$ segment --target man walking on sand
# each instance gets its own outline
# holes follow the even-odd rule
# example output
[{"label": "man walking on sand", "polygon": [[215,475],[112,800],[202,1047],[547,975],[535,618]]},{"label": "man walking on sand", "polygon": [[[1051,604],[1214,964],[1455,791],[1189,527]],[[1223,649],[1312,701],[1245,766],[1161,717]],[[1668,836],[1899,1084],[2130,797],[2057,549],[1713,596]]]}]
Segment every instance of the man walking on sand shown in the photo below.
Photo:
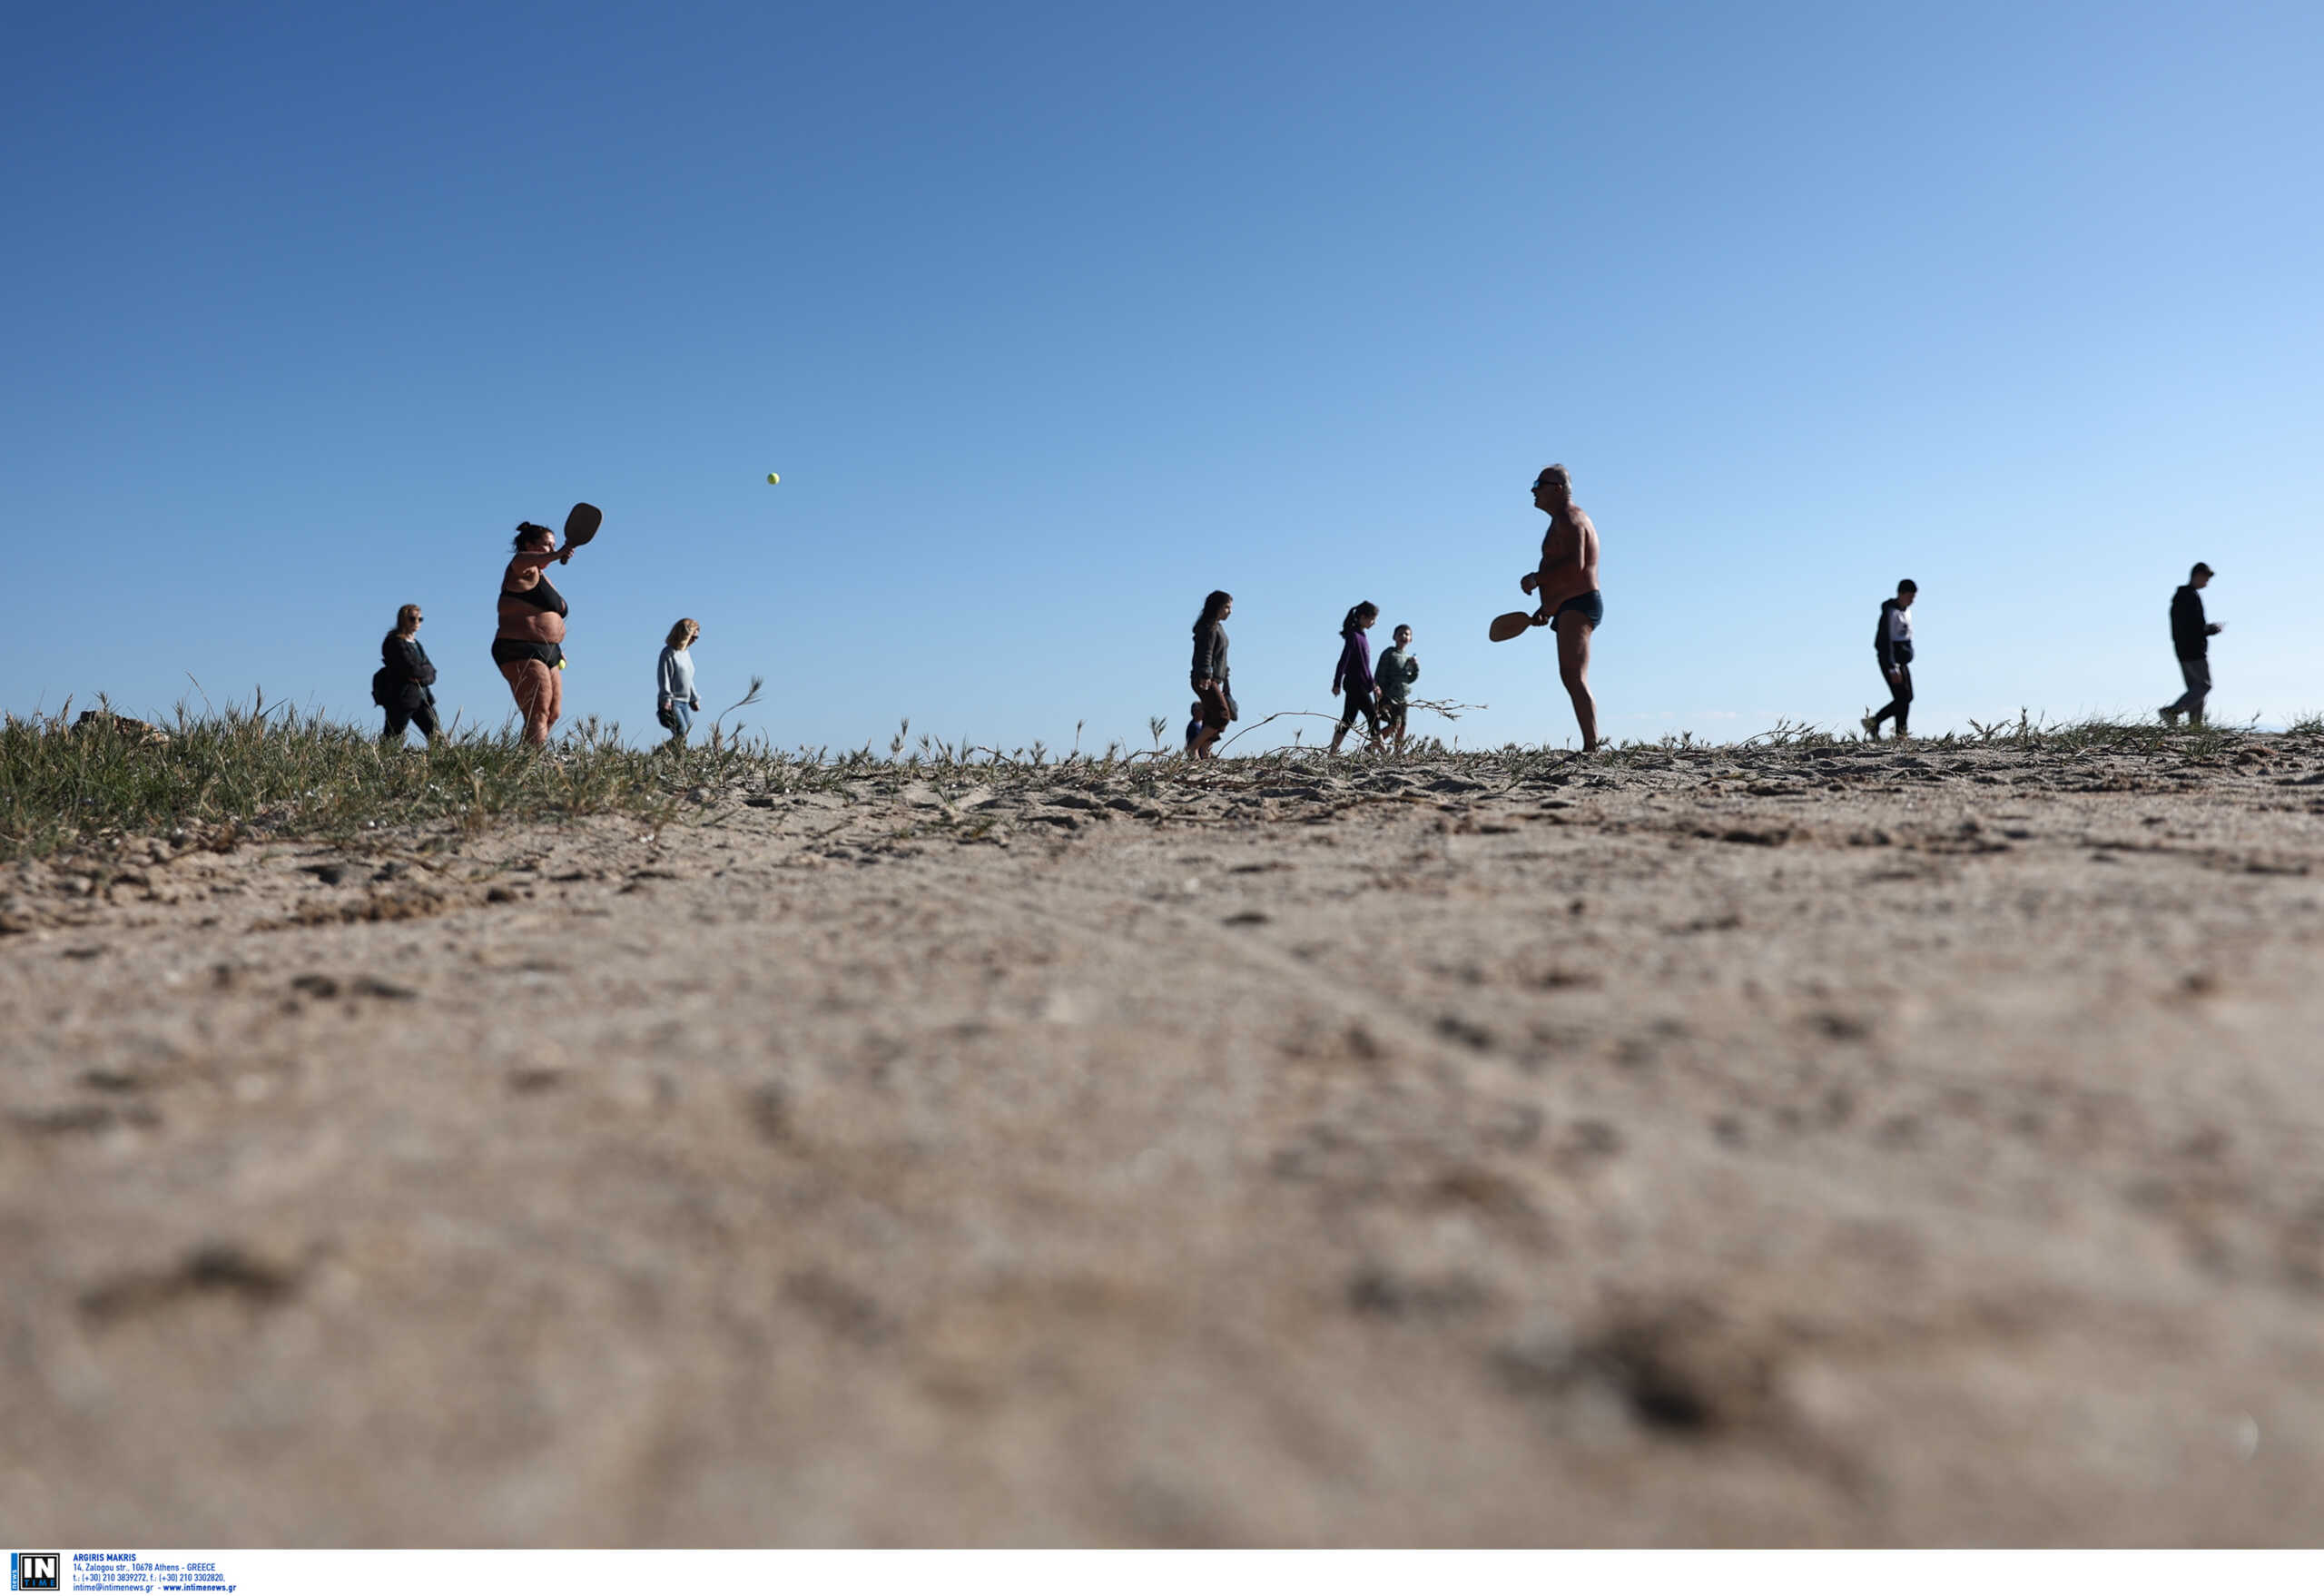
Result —
[{"label": "man walking on sand", "polygon": [[1600,537],[1589,517],[1572,502],[1570,475],[1564,466],[1553,463],[1540,473],[1532,488],[1533,505],[1551,517],[1542,543],[1539,570],[1521,578],[1521,588],[1538,598],[1533,625],[1549,625],[1557,635],[1560,676],[1571,699],[1586,754],[1600,746],[1595,706],[1587,678],[1591,636],[1603,619],[1603,603],[1599,586]]},{"label": "man walking on sand", "polygon": [[2191,568],[2189,582],[2175,590],[2170,611],[2171,630],[2174,651],[2181,666],[2185,690],[2180,698],[2158,712],[2165,725],[2175,725],[2183,712],[2192,725],[2203,724],[2205,700],[2211,685],[2207,656],[2209,637],[2222,631],[2223,623],[2208,623],[2200,593],[2214,574],[2208,565],[2198,561]]},{"label": "man walking on sand", "polygon": [[1876,631],[1876,653],[1884,677],[1891,690],[1891,701],[1876,713],[1863,717],[1860,724],[1872,741],[1880,740],[1880,722],[1893,717],[1896,739],[1908,738],[1907,722],[1914,692],[1910,665],[1915,658],[1910,608],[1916,596],[1916,584],[1910,579],[1900,580],[1895,598],[1884,600]]}]

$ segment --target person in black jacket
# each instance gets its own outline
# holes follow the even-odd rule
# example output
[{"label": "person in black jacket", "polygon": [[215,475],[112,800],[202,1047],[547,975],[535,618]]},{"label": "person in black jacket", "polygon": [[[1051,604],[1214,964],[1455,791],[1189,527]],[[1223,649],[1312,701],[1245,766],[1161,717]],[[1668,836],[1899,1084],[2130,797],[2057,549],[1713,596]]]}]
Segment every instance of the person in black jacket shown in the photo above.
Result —
[{"label": "person in black jacket", "polygon": [[2214,574],[2208,565],[2198,561],[2191,568],[2189,582],[2175,590],[2170,611],[2172,645],[2181,670],[2185,691],[2180,698],[2158,712],[2166,725],[2175,725],[2183,712],[2194,726],[2203,724],[2205,699],[2211,685],[2207,656],[2209,637],[2222,630],[2222,624],[2208,623],[2200,593]]},{"label": "person in black jacket", "polygon": [[1187,752],[1195,758],[1213,758],[1211,749],[1237,713],[1232,697],[1227,660],[1228,640],[1221,624],[1232,612],[1232,596],[1223,590],[1210,592],[1193,630],[1193,650],[1190,683],[1201,706],[1201,730],[1189,743]]},{"label": "person in black jacket", "polygon": [[374,699],[385,711],[386,720],[381,740],[400,743],[407,724],[417,724],[431,744],[440,733],[431,688],[438,674],[416,635],[424,617],[419,606],[408,603],[398,610],[396,627],[384,636],[381,646],[383,665],[373,682]]},{"label": "person in black jacket", "polygon": [[1914,691],[1910,667],[1914,655],[1910,608],[1916,596],[1916,583],[1909,579],[1899,582],[1896,596],[1883,602],[1875,636],[1876,654],[1885,680],[1891,690],[1891,701],[1875,713],[1861,718],[1861,725],[1871,739],[1879,741],[1881,722],[1893,717],[1896,738],[1909,737],[1907,724]]},{"label": "person in black jacket", "polygon": [[1336,754],[1359,714],[1364,718],[1369,733],[1369,746],[1376,752],[1381,746],[1381,730],[1376,701],[1376,683],[1373,674],[1366,631],[1376,622],[1380,611],[1376,605],[1365,600],[1347,611],[1342,628],[1343,646],[1329,691],[1344,697],[1344,711],[1330,744],[1330,753]]}]

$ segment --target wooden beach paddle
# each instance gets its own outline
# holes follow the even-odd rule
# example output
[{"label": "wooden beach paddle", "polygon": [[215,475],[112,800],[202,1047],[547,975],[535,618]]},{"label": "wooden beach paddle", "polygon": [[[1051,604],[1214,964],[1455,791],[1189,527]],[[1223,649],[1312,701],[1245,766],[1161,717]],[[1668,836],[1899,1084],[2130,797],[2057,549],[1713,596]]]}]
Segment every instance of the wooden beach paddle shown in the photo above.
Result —
[{"label": "wooden beach paddle", "polygon": [[596,507],[586,503],[576,503],[569,512],[565,523],[564,533],[566,544],[568,548],[585,545],[593,539],[601,526],[604,513]]},{"label": "wooden beach paddle", "polygon": [[1492,619],[1489,626],[1488,635],[1491,641],[1501,642],[1514,638],[1536,624],[1534,614],[1527,611],[1505,612]]}]

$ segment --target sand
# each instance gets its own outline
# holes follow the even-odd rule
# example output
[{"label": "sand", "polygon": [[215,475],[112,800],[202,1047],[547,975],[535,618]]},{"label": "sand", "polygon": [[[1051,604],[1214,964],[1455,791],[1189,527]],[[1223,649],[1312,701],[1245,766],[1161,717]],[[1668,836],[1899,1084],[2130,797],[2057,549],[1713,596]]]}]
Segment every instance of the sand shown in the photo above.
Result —
[{"label": "sand", "polygon": [[702,793],[659,832],[612,818],[468,834],[384,832],[368,846],[157,838],[0,872],[1,1523],[23,1544],[2319,1544],[2324,1516],[2324,739],[2233,738],[2205,756],[1907,745],[1281,764],[955,780],[872,770],[820,793]]}]

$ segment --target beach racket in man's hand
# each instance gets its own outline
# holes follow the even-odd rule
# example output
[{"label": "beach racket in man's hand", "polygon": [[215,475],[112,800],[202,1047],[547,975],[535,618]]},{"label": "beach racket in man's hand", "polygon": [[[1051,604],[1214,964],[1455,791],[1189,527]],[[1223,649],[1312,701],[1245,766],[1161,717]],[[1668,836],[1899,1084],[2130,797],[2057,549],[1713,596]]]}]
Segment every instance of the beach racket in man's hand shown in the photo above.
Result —
[{"label": "beach racket in man's hand", "polygon": [[1515,611],[1504,613],[1493,618],[1489,626],[1488,635],[1491,641],[1497,642],[1508,641],[1521,635],[1535,624],[1535,616],[1531,612]]},{"label": "beach racket in man's hand", "polygon": [[593,539],[601,526],[603,515],[599,508],[587,503],[577,503],[572,507],[565,522],[564,533],[566,547],[576,547],[586,544]]}]

